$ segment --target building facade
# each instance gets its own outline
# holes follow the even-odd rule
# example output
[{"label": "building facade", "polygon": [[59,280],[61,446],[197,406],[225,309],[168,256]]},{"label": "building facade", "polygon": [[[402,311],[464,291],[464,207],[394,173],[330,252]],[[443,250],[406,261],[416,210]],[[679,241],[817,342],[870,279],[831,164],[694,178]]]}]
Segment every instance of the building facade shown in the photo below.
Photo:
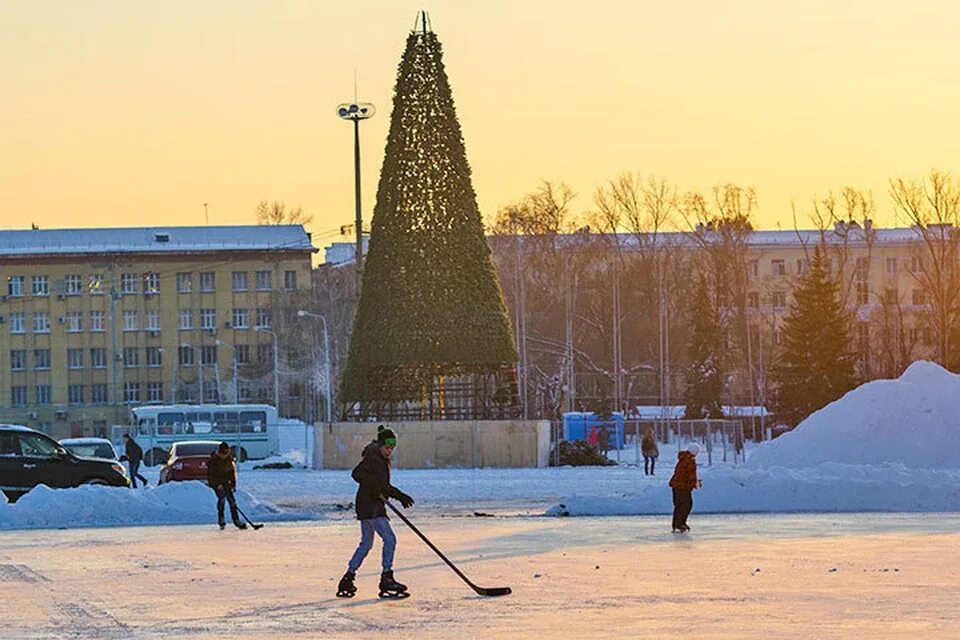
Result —
[{"label": "building facade", "polygon": [[57,437],[108,434],[110,425],[126,423],[130,405],[172,402],[273,401],[275,317],[284,297],[311,286],[311,237],[299,224],[274,226],[178,227],[62,230],[0,231],[0,420],[35,427]]}]

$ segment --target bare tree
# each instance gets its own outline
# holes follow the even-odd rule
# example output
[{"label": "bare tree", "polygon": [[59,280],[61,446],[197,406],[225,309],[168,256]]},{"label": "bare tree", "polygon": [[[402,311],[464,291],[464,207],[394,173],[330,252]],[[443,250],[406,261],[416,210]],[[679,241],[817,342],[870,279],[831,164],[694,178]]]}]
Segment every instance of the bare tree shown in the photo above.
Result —
[{"label": "bare tree", "polygon": [[284,225],[288,224],[301,225],[308,225],[312,220],[312,215],[304,213],[300,206],[288,208],[285,203],[278,201],[269,202],[263,199],[257,206],[255,210],[257,224],[264,225]]}]

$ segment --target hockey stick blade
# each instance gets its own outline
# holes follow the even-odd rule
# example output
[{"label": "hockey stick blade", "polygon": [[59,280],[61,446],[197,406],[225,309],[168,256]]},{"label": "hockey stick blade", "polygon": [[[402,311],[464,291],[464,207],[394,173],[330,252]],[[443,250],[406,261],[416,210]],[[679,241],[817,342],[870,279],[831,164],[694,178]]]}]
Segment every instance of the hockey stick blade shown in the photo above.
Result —
[{"label": "hockey stick blade", "polygon": [[387,499],[384,503],[426,544],[472,589],[479,595],[490,597],[509,595],[513,592],[510,587],[502,587],[486,588],[477,586],[471,581],[404,515]]},{"label": "hockey stick blade", "polygon": [[261,523],[258,524],[253,522],[238,506],[237,510],[247,522],[253,530],[258,530],[265,526]]}]

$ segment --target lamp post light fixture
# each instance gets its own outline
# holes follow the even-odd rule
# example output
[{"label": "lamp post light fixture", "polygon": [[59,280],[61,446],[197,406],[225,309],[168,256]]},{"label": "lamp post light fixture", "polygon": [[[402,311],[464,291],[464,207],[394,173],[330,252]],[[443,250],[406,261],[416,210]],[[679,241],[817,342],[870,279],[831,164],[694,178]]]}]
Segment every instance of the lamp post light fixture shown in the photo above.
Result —
[{"label": "lamp post light fixture", "polygon": [[280,413],[280,401],[279,378],[279,336],[274,332],[265,328],[256,327],[255,331],[267,333],[273,337],[274,345],[273,353],[274,385],[274,401],[276,410]]},{"label": "lamp post light fixture", "polygon": [[340,118],[353,122],[354,128],[354,163],[355,185],[355,218],[356,252],[355,258],[356,264],[356,289],[358,296],[360,288],[363,256],[363,247],[361,198],[360,152],[359,135],[359,124],[361,120],[368,119],[374,115],[376,110],[373,104],[353,102],[338,104],[337,113]]},{"label": "lamp post light fixture", "polygon": [[325,382],[324,387],[325,392],[326,416],[326,421],[328,424],[332,422],[332,403],[331,380],[331,365],[329,349],[328,327],[326,319],[323,315],[310,312],[303,310],[297,310],[297,317],[310,317],[320,319],[322,323],[323,335],[324,363],[324,378]]}]

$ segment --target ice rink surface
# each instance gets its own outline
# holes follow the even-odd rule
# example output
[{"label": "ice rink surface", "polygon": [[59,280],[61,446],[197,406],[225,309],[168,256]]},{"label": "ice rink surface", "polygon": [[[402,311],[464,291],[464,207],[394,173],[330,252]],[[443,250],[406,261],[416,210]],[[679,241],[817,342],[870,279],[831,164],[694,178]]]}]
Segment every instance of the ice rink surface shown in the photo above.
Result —
[{"label": "ice rink surface", "polygon": [[378,599],[379,542],[356,578],[360,593],[351,601],[334,597],[336,583],[358,538],[358,523],[346,517],[314,522],[270,523],[260,531],[219,530],[207,525],[0,532],[0,638],[443,638],[881,638],[960,637],[960,567],[955,550],[960,542],[960,514],[892,514],[692,515],[690,535],[673,535],[665,516],[560,518],[443,516],[414,507],[408,515],[477,585],[512,587],[514,594],[500,598],[479,598],[396,518],[393,523],[399,539],[396,575],[414,594],[403,602]]}]

